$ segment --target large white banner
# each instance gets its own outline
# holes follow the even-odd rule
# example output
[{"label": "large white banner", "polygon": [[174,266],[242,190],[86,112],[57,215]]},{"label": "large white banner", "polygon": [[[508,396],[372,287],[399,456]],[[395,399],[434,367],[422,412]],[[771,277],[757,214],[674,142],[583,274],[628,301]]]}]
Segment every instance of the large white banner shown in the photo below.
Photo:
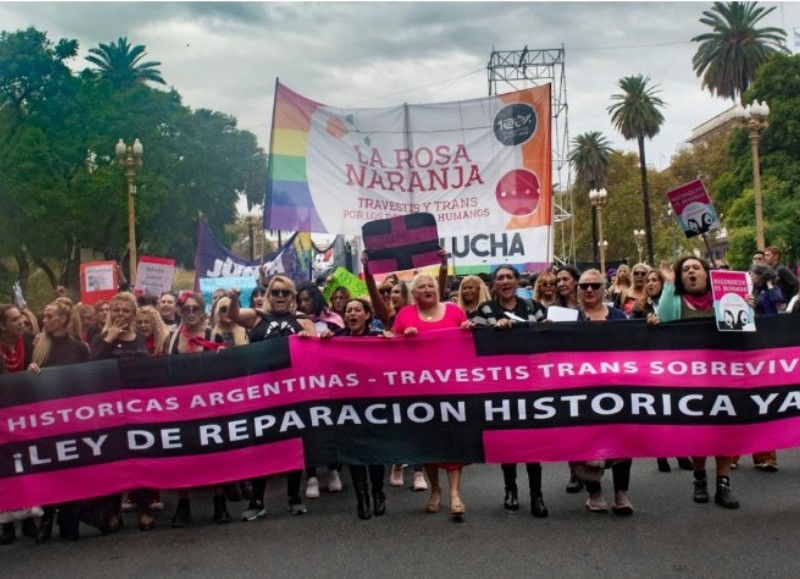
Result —
[{"label": "large white banner", "polygon": [[[456,246],[461,243],[479,250],[463,256],[465,266],[511,262],[523,264],[549,263],[552,256],[552,219],[550,107],[550,85],[482,99],[427,105],[405,105],[376,109],[337,108],[315,103],[279,84],[276,89],[265,224],[270,229],[306,231],[358,235],[364,222],[427,211],[436,217],[440,234]],[[515,239],[523,248],[522,254],[510,248]],[[487,242],[491,249],[479,249]]]}]

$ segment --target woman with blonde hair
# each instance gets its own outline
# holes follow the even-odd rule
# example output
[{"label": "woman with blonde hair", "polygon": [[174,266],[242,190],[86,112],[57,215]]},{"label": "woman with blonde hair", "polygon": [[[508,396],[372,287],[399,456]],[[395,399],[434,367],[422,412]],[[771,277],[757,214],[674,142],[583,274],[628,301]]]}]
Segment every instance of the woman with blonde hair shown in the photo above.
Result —
[{"label": "woman with blonde hair", "polygon": [[167,327],[164,323],[158,310],[153,306],[147,305],[138,308],[135,321],[137,331],[144,336],[148,350],[152,356],[159,356],[165,354],[168,346],[169,336],[169,331]]},{"label": "woman with blonde hair", "polygon": [[[246,328],[250,328],[250,338],[251,342],[273,339],[294,335],[303,332],[312,337],[318,335],[311,320],[296,311],[297,292],[293,280],[281,275],[274,275],[267,286],[267,299],[262,310],[247,308],[241,308],[239,302],[240,292],[238,288],[232,288],[228,295],[230,302],[227,314],[230,320]],[[250,502],[240,518],[245,521],[254,521],[265,516],[266,512],[264,501],[267,476],[254,478]],[[296,516],[307,513],[300,496],[300,488],[302,480],[302,470],[287,472],[287,491],[291,513]]]},{"label": "woman with blonde hair", "polygon": [[534,286],[534,300],[546,308],[552,305],[558,305],[558,296],[556,292],[556,274],[551,270],[546,270],[539,274],[536,279]]},{"label": "woman with blonde hair", "polygon": [[[439,289],[435,278],[429,274],[422,273],[415,276],[410,285],[413,303],[406,306],[397,313],[392,330],[394,334],[408,337],[448,328],[460,328],[467,321],[467,317],[459,307],[449,302],[441,302]],[[439,468],[445,468],[450,486],[450,507],[452,515],[458,517],[463,516],[466,510],[461,498],[460,492],[463,463],[455,463],[425,465],[431,483],[430,487],[431,493],[425,509],[431,514],[441,511],[441,489],[439,483]]]},{"label": "woman with blonde hair", "polygon": [[[103,330],[90,343],[90,360],[118,359],[150,356],[145,337],[136,331],[137,300],[131,292],[120,292],[110,299],[108,316]],[[119,493],[96,499],[96,506],[99,511],[107,513],[109,530],[118,530],[122,525],[121,513],[123,509],[122,497]],[[139,526],[142,531],[153,530],[156,521],[150,512],[150,490],[139,490],[134,493],[139,513]]]},{"label": "woman with blonde hair", "polygon": [[457,305],[463,310],[465,314],[469,315],[477,309],[480,304],[489,301],[491,298],[488,288],[481,278],[476,275],[468,275],[462,279],[457,292]]},{"label": "woman with blonde hair", "polygon": [[227,347],[232,347],[244,345],[249,343],[247,332],[244,327],[232,321],[229,316],[231,298],[226,295],[217,300],[215,322],[211,334],[213,340],[218,343],[222,343]]},{"label": "woman with blonde hair", "polygon": [[[43,331],[37,337],[29,369],[38,375],[43,368],[85,362],[89,360],[89,352],[87,346],[69,333],[69,329],[72,315],[72,309],[60,301],[54,301],[45,307],[43,318]],[[58,524],[61,538],[77,539],[79,522],[75,514],[78,503],[64,503],[59,506]],[[55,514],[55,506],[45,506],[43,515],[40,521],[37,536],[37,542],[44,542],[50,538]],[[105,522],[101,527],[102,532],[109,532]]]}]

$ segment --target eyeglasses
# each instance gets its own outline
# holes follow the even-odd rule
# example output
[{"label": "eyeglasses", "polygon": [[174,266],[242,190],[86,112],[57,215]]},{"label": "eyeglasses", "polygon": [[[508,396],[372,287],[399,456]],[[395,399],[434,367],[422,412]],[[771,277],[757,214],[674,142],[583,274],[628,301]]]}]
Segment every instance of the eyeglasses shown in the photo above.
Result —
[{"label": "eyeglasses", "polygon": [[556,283],[554,282],[542,282],[539,286],[543,288],[548,287],[555,287]]},{"label": "eyeglasses", "polygon": [[379,289],[379,293],[382,295],[390,295],[391,293],[391,288],[381,288],[383,289]]},{"label": "eyeglasses", "polygon": [[602,283],[579,283],[578,285],[579,289],[585,291],[589,289],[596,291],[600,289],[603,285]]},{"label": "eyeglasses", "polygon": [[269,294],[273,297],[288,297],[292,295],[292,294],[291,290],[287,289],[272,289]]},{"label": "eyeglasses", "polygon": [[646,276],[647,272],[648,271],[634,271],[633,274],[636,277],[642,277]]},{"label": "eyeglasses", "polygon": [[228,312],[228,306],[224,306],[219,308],[218,309],[218,313],[223,314],[227,314]]},{"label": "eyeglasses", "polygon": [[182,308],[182,312],[186,314],[195,313],[200,313],[202,310],[201,306],[197,305],[191,305],[187,306],[183,306]]}]

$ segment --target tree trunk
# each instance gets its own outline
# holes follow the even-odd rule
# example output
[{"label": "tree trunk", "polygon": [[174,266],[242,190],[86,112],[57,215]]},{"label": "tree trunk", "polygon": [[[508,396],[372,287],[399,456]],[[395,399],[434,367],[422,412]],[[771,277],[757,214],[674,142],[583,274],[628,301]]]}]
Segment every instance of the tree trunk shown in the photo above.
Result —
[{"label": "tree trunk", "polygon": [[[591,205],[592,227],[592,248],[593,264],[599,264],[598,247],[597,213],[597,207],[593,204]],[[590,191],[594,190],[596,186],[595,180],[590,180]]]},{"label": "tree trunk", "polygon": [[18,274],[18,279],[24,293],[26,291],[28,278],[30,273],[28,260],[24,251],[21,248],[14,251],[14,257],[17,264]]},{"label": "tree trunk", "polygon": [[638,139],[643,200],[645,229],[648,260],[648,264],[652,267],[656,266],[654,258],[652,229],[651,224],[651,217],[649,193],[645,154],[644,139],[644,135],[639,135]]}]

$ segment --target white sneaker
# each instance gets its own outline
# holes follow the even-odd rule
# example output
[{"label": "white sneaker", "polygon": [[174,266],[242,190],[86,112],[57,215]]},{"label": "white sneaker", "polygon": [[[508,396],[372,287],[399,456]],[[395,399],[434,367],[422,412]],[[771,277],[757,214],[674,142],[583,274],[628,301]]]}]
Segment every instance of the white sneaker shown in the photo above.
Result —
[{"label": "white sneaker", "polygon": [[340,478],[338,470],[329,470],[328,488],[329,492],[338,492],[342,491],[343,486]]},{"label": "white sneaker", "polygon": [[319,485],[319,480],[315,477],[310,477],[307,482],[307,486],[305,494],[307,498],[319,498],[320,494]]},{"label": "white sneaker", "polygon": [[425,480],[423,472],[419,471],[415,471],[413,478],[413,491],[424,491],[428,489],[428,485]]},{"label": "white sneaker", "polygon": [[390,480],[390,486],[399,487],[404,485],[404,469],[403,465],[399,464],[394,464],[391,469]]},{"label": "white sneaker", "polygon": [[123,501],[122,506],[122,511],[125,512],[132,512],[136,510],[137,506],[134,502],[134,501],[129,498],[127,498]]}]

